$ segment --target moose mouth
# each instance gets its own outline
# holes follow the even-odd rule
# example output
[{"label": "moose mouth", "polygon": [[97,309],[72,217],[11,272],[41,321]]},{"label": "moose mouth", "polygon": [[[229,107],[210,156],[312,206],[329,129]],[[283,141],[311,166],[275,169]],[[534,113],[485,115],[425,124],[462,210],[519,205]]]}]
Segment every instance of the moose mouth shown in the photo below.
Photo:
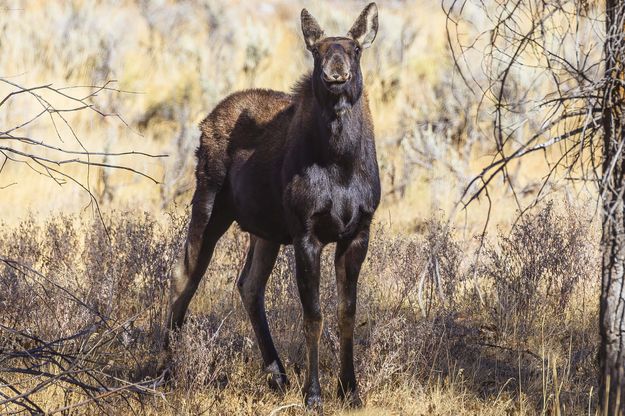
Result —
[{"label": "moose mouth", "polygon": [[323,79],[326,83],[331,84],[340,85],[345,83],[351,79],[351,75],[344,76],[340,78],[336,78],[328,77],[324,74]]},{"label": "moose mouth", "polygon": [[340,92],[343,88],[349,81],[351,77],[349,77],[342,79],[336,80],[338,79],[329,79],[325,77],[323,77],[323,81],[327,89],[331,92],[335,93]]}]

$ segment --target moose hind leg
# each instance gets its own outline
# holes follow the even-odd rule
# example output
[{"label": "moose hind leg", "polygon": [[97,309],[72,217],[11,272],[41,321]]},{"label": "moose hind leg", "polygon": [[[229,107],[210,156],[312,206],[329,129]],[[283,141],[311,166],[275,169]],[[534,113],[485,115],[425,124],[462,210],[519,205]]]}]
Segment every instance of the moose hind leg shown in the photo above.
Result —
[{"label": "moose hind leg", "polygon": [[288,382],[283,365],[278,355],[271,336],[266,316],[264,298],[266,285],[276,260],[280,245],[254,236],[250,234],[250,242],[245,264],[238,280],[237,285],[242,300],[253,327],[268,377],[269,386],[273,389],[283,391]]},{"label": "moose hind leg", "polygon": [[221,195],[210,189],[198,186],[194,195],[192,205],[192,214],[183,256],[176,268],[171,288],[171,308],[168,324],[170,330],[180,328],[183,323],[188,306],[206,270],[212,256],[214,248],[218,240],[227,230],[233,221],[232,217]]}]

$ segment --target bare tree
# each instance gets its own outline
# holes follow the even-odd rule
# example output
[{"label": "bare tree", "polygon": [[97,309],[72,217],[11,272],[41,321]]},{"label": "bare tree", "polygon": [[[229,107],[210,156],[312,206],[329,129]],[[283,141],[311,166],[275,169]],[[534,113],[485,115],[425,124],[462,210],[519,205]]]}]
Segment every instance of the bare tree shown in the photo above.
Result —
[{"label": "bare tree", "polygon": [[[623,151],[625,140],[625,0],[611,0],[596,4],[582,0],[538,0],[492,1],[453,0],[442,2],[447,16],[447,33],[456,66],[464,82],[482,96],[481,112],[491,112],[493,116],[492,131],[496,152],[492,160],[470,183],[463,194],[462,203],[464,207],[482,196],[491,204],[489,191],[499,178],[503,179],[522,213],[542,199],[558,180],[577,181],[596,185],[602,212],[602,287],[600,309],[600,349],[599,406],[606,415],[625,415],[625,158]],[[547,166],[546,174],[530,202],[525,203],[509,170],[513,162],[535,152],[543,152]]]},{"label": "bare tree", "polygon": [[607,0],[606,5],[605,79],[605,86],[603,92],[603,157],[601,191],[603,206],[603,234],[602,287],[600,309],[600,327],[601,341],[600,354],[601,376],[601,403],[608,414],[625,414],[625,212],[625,158],[622,147],[625,143],[625,33],[625,0]]}]

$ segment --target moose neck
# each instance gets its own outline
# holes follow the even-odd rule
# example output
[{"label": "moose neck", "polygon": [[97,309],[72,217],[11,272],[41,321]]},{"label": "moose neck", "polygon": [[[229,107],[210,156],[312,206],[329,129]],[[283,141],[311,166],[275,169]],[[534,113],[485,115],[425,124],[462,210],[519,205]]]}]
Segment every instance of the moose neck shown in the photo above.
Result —
[{"label": "moose neck", "polygon": [[315,85],[313,80],[314,102],[312,118],[317,135],[316,139],[318,146],[320,162],[335,163],[350,166],[358,159],[361,147],[361,131],[363,127],[363,105],[360,91],[356,92],[349,89],[339,95],[332,94],[320,85]]}]

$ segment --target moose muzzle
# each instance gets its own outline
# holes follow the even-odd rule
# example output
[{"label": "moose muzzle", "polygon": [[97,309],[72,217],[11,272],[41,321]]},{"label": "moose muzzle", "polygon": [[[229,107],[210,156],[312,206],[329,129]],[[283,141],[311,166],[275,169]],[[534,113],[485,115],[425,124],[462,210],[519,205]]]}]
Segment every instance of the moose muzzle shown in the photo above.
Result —
[{"label": "moose muzzle", "polygon": [[343,83],[348,81],[351,77],[351,70],[349,62],[346,58],[344,52],[334,51],[325,61],[323,65],[323,80],[329,83]]}]

